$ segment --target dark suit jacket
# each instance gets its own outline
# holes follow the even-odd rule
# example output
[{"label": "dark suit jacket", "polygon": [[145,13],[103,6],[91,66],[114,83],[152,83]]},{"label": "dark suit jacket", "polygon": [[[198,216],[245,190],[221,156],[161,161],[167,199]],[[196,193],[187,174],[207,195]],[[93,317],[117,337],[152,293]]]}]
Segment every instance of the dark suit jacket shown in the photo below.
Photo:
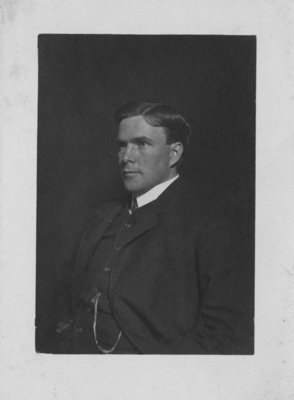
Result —
[{"label": "dark suit jacket", "polygon": [[[135,216],[136,224],[130,228],[121,248],[117,263],[112,270],[110,289],[110,300],[113,312],[124,333],[142,354],[253,354],[253,263],[253,220],[250,211],[246,205],[216,211],[198,194],[191,191],[190,186],[178,179],[155,201],[139,209]],[[75,310],[89,260],[97,244],[113,219],[121,212],[123,205],[118,203],[112,203],[102,208],[91,223],[83,237],[77,256],[72,289],[72,310]]]}]

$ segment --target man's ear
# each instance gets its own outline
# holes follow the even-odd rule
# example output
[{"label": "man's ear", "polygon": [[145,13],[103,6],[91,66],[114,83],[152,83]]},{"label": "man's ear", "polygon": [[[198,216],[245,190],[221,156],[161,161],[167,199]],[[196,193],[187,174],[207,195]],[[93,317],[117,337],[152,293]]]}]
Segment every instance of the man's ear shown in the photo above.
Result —
[{"label": "man's ear", "polygon": [[170,166],[172,167],[176,165],[180,159],[182,155],[183,151],[183,144],[180,142],[175,142],[171,144],[170,151]]}]

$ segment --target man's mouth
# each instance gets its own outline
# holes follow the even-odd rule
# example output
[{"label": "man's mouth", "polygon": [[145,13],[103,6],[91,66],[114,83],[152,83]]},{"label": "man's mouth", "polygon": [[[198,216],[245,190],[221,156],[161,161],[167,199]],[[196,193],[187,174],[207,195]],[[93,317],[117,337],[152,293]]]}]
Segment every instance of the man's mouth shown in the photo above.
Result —
[{"label": "man's mouth", "polygon": [[122,171],[123,175],[126,176],[130,176],[138,174],[140,172],[134,171]]},{"label": "man's mouth", "polygon": [[122,175],[124,180],[126,181],[136,179],[138,177],[139,173],[140,172],[134,171],[122,171]]}]

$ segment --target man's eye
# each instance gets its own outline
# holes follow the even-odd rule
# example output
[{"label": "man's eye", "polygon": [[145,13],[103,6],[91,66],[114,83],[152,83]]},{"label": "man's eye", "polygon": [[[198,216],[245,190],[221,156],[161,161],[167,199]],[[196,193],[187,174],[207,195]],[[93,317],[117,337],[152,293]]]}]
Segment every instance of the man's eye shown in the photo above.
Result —
[{"label": "man's eye", "polygon": [[141,142],[137,144],[139,145],[138,146],[142,148],[147,147],[149,143],[147,142]]}]

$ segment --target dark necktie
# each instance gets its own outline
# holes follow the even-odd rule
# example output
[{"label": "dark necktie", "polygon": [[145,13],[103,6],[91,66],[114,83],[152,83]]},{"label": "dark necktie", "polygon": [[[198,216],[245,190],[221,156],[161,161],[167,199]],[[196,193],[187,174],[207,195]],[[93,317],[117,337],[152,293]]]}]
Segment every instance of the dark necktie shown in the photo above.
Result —
[{"label": "dark necktie", "polygon": [[138,208],[138,205],[137,200],[135,196],[132,196],[131,205],[129,209],[131,214],[132,213]]}]

